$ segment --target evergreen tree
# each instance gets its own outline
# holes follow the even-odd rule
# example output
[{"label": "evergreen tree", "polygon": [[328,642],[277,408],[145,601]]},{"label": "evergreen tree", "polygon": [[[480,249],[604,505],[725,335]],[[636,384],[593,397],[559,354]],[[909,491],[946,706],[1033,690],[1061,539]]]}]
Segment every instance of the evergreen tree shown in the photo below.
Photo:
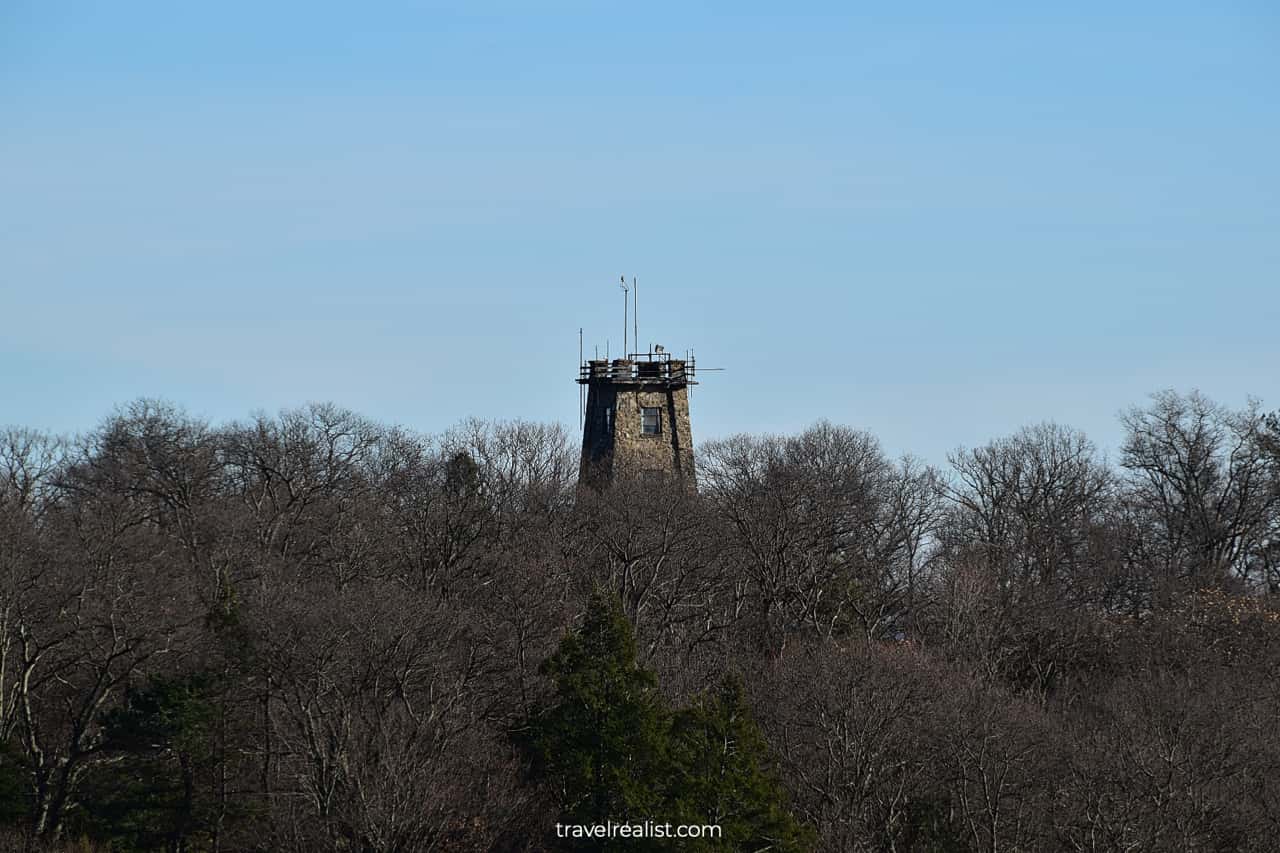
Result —
[{"label": "evergreen tree", "polygon": [[787,809],[787,794],[768,769],[769,747],[749,712],[741,682],[729,677],[716,692],[701,695],[690,708],[677,713],[673,728],[673,775],[670,782],[670,792],[679,821],[688,824],[712,824],[720,826],[721,837],[687,841],[680,849],[698,851],[803,851],[811,848],[813,838],[808,828],[798,823]]},{"label": "evergreen tree", "polygon": [[[617,600],[594,596],[582,627],[566,636],[556,653],[540,668],[555,684],[555,703],[527,719],[516,735],[530,760],[533,779],[546,783],[559,802],[562,824],[595,824],[667,820],[664,794],[670,769],[668,757],[669,717],[658,690],[655,675],[637,664],[632,629]],[[594,840],[580,844],[561,842],[566,849],[604,850],[617,849],[662,849],[634,839]]]},{"label": "evergreen tree", "polygon": [[198,778],[215,759],[213,732],[215,713],[211,700],[213,680],[202,673],[175,678],[154,678],[145,687],[129,691],[124,706],[103,714],[103,749],[116,755],[116,760],[96,768],[86,781],[81,812],[71,823],[71,831],[109,841],[114,851],[157,850],[185,851],[208,832],[209,818],[201,798]]},{"label": "evergreen tree", "polygon": [[730,679],[717,694],[701,696],[691,708],[672,715],[661,700],[654,674],[637,664],[632,629],[616,600],[595,596],[581,628],[567,636],[541,670],[555,681],[554,704],[527,719],[516,736],[530,760],[533,779],[547,785],[559,802],[561,824],[596,825],[605,823],[719,825],[719,838],[688,839],[662,838],[573,839],[557,836],[556,849],[600,850],[801,851],[811,847],[812,836],[786,809],[786,793],[768,770],[768,746],[750,715],[740,683]]}]

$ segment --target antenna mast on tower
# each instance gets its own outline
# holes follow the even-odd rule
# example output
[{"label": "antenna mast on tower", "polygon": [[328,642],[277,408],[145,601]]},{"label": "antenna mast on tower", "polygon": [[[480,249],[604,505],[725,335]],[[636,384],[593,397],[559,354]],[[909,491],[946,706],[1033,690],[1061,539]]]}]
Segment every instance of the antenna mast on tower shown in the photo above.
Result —
[{"label": "antenna mast on tower", "polygon": [[628,328],[627,319],[627,315],[630,298],[628,288],[625,281],[625,276],[621,276],[620,287],[624,293],[624,348],[622,352],[622,358],[627,358],[628,353],[627,338]]}]

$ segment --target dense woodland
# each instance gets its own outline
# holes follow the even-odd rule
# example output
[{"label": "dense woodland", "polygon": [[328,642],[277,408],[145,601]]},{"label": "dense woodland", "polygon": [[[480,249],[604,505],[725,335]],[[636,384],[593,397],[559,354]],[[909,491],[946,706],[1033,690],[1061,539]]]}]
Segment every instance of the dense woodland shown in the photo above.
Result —
[{"label": "dense woodland", "polygon": [[[75,440],[11,428],[0,437],[0,850],[345,851],[741,850],[752,851],[1276,850],[1280,821],[1280,423],[1257,407],[1229,411],[1197,394],[1161,393],[1122,415],[1127,439],[1111,461],[1072,428],[1045,423],[952,455],[944,468],[888,458],[871,434],[822,422],[797,436],[743,435],[700,446],[696,495],[659,481],[620,482],[603,494],[576,490],[577,441],[556,425],[466,422],[441,437],[411,434],[327,405],[212,426],[163,403],[138,401]],[[718,823],[719,841],[579,844],[556,838],[555,822],[606,819]]]}]

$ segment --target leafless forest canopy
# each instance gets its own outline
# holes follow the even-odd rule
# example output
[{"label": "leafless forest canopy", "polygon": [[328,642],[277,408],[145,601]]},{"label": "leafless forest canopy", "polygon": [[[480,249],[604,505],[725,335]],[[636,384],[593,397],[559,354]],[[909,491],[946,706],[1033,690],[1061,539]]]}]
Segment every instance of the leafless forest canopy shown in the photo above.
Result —
[{"label": "leafless forest canopy", "polygon": [[1198,394],[1160,393],[1122,415],[1126,438],[1118,457],[1107,462],[1083,433],[1047,422],[951,455],[944,468],[886,456],[873,435],[823,422],[796,436],[743,435],[699,446],[697,495],[653,480],[618,483],[603,494],[576,490],[578,440],[557,426],[467,421],[440,437],[390,429],[328,404],[214,426],[163,403],[137,401],[75,440],[12,428],[0,434],[0,818],[12,849],[440,851],[552,851],[564,792],[534,776],[513,732],[555,699],[544,663],[581,621],[594,592],[613,597],[633,628],[636,658],[671,708],[690,706],[727,675],[737,675],[767,751],[763,766],[784,794],[779,801],[822,851],[985,850],[1275,850],[1280,822],[1280,422],[1257,406],[1231,411]]}]

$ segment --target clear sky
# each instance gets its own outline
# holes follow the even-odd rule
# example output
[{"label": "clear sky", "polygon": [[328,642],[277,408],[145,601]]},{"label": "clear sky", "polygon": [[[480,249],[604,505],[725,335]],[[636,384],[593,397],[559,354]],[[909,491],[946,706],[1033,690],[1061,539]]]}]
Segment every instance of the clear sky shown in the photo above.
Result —
[{"label": "clear sky", "polygon": [[1082,428],[1106,449],[1118,443],[1117,411],[1164,387],[1194,388],[1233,406],[1252,395],[1280,408],[1280,5],[1258,2],[760,4],[554,3],[95,2],[4,0],[0,23],[0,422],[70,432],[91,428],[116,405],[141,396],[166,398],[216,422],[327,399],[380,420],[434,433],[467,416],[560,421],[577,431],[577,333],[616,352],[622,328],[619,275],[640,278],[640,339],[695,353],[710,372],[692,397],[695,441],[736,432],[797,431],[820,417],[874,431],[892,453],[911,451],[932,460],[1046,418]]}]

